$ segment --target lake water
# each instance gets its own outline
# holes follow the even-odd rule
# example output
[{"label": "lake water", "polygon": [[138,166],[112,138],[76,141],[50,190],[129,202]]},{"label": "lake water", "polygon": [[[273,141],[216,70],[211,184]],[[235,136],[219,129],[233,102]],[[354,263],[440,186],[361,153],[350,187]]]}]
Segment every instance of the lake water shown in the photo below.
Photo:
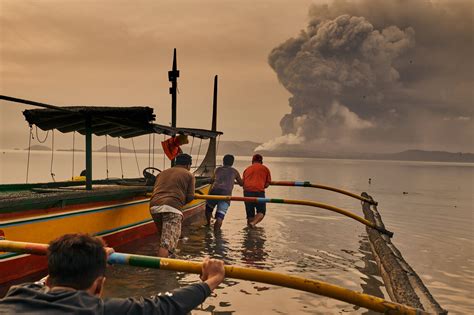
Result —
[{"label": "lake water", "polygon": [[[273,180],[305,180],[344,189],[358,194],[365,190],[379,202],[378,208],[387,228],[395,233],[392,241],[400,250],[406,260],[420,276],[438,302],[452,314],[474,314],[474,188],[474,164],[415,162],[282,158],[265,158],[265,164],[271,169]],[[233,202],[225,219],[221,233],[216,235],[209,228],[193,227],[186,230],[179,245],[178,258],[200,261],[206,255],[223,259],[226,263],[286,273],[327,282],[389,299],[368,246],[364,225],[346,217],[321,209],[290,205],[267,204],[267,215],[258,228],[248,230],[243,203]],[[346,313],[363,314],[368,312],[335,300],[284,288],[232,279],[228,279],[193,314],[337,314]],[[121,266],[115,266],[109,269],[105,295],[119,297],[149,295],[198,281],[196,275]],[[333,205],[363,216],[359,200],[331,192],[305,188],[275,186],[267,189],[267,197],[312,200]],[[26,171],[26,151],[0,151],[0,182],[24,182]],[[30,156],[29,182],[50,180],[50,152],[35,152]],[[72,153],[59,152],[54,155],[53,171],[57,180],[68,179],[72,173]],[[151,255],[156,254],[156,235],[119,248],[121,251]],[[124,176],[139,176],[134,154],[123,154]],[[94,157],[94,177],[105,177],[105,153],[96,153]],[[119,154],[109,154],[109,177],[121,177]],[[249,157],[238,157],[234,165],[241,173],[249,163]],[[83,153],[77,153],[75,159],[75,174],[84,168]],[[138,155],[140,169],[148,165],[148,155]],[[162,157],[157,157],[155,166],[162,168]],[[242,195],[242,188],[236,187],[233,195]]]}]

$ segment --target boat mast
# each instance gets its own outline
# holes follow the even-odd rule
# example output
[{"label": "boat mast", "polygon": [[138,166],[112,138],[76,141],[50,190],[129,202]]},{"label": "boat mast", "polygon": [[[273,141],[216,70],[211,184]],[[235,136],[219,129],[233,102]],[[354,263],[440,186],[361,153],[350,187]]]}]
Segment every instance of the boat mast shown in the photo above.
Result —
[{"label": "boat mast", "polygon": [[[168,72],[168,78],[171,83],[171,88],[170,86],[169,92],[171,95],[171,127],[176,128],[177,112],[177,79],[179,76],[179,70],[177,69],[177,65],[176,48],[174,48],[173,61],[172,70]],[[171,160],[171,166],[175,166],[175,160]]]},{"label": "boat mast", "polygon": [[170,83],[171,81],[171,86],[169,90],[169,92],[171,95],[172,108],[171,127],[176,127],[177,111],[177,79],[179,76],[179,70],[177,70],[177,66],[176,47],[174,50],[172,71],[168,71],[168,76]]},{"label": "boat mast", "polygon": [[213,103],[213,111],[212,122],[212,126],[211,130],[213,131],[217,131],[217,97],[218,81],[218,77],[219,76],[215,75],[214,80],[214,84]]}]

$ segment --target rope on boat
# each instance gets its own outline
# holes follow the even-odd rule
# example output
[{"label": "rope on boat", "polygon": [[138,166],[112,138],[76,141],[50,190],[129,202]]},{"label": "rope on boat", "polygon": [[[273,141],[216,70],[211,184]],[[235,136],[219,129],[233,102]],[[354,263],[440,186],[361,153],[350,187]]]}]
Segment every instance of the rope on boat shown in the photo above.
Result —
[{"label": "rope on boat", "polygon": [[50,173],[51,176],[53,180],[54,183],[55,181],[55,174],[53,172],[54,155],[54,128],[52,131],[52,141],[51,156]]},{"label": "rope on boat", "polygon": [[120,137],[117,137],[118,141],[119,151],[120,164],[121,168],[121,173],[122,179],[124,178],[123,167],[122,156],[121,152]]},{"label": "rope on boat", "polygon": [[105,140],[106,144],[105,149],[106,147],[106,179],[110,178],[109,177],[108,159],[108,139],[106,134],[105,136]]},{"label": "rope on boat", "polygon": [[202,142],[202,138],[200,138],[200,143],[198,149],[198,153],[196,159],[195,167],[197,167],[200,153]]},{"label": "rope on boat", "polygon": [[151,165],[151,134],[149,134],[148,137],[148,167],[152,166]]},{"label": "rope on boat", "polygon": [[367,198],[347,191],[340,189],[328,186],[316,184],[312,184],[311,182],[307,181],[272,181],[271,180],[270,185],[281,186],[285,186],[308,187],[317,188],[321,189],[328,190],[336,192],[347,195],[360,200],[366,202],[370,204],[377,205],[378,203],[372,199]]},{"label": "rope on boat", "polygon": [[[386,314],[403,314],[412,315],[429,314],[424,311],[396,303],[374,296],[359,292],[350,290],[345,288],[321,281],[269,271],[228,265],[224,266],[226,277],[275,285],[312,293],[328,297],[342,301],[378,312]],[[114,252],[108,256],[108,263],[134,266],[200,274],[202,270],[202,263],[193,261],[129,254]],[[48,246],[47,244],[30,243],[0,240],[0,250],[4,251],[42,255],[46,255]]]},{"label": "rope on boat", "polygon": [[216,150],[215,155],[217,156],[219,148],[220,139],[220,135],[218,135],[217,140]]},{"label": "rope on boat", "polygon": [[134,150],[134,154],[136,162],[138,172],[138,176],[139,178],[141,174],[140,173],[140,169],[137,156],[135,147],[134,143],[134,139],[132,138],[131,137],[133,149]]},{"label": "rope on boat", "polygon": [[192,156],[192,152],[195,138],[193,135],[192,139],[192,143],[190,149],[189,155]]},{"label": "rope on boat", "polygon": [[312,201],[269,198],[249,197],[225,196],[207,195],[199,194],[195,194],[194,198],[197,199],[215,200],[230,201],[239,201],[257,203],[275,203],[290,204],[310,206],[324,209],[339,213],[343,215],[351,218],[363,224],[391,237],[393,236],[393,232],[391,232],[382,227],[377,226],[374,222],[367,220],[348,211],[334,206]]},{"label": "rope on boat", "polygon": [[26,183],[28,183],[29,169],[30,160],[31,144],[31,140],[33,137],[32,127],[30,124],[30,131],[29,133],[28,148],[27,164],[26,171]]},{"label": "rope on boat", "polygon": [[34,126],[36,127],[35,133],[36,131],[36,138],[39,143],[45,143],[47,139],[49,134],[49,129],[46,133],[46,135],[44,139],[45,140],[40,140],[39,136],[38,135],[38,126]]},{"label": "rope on boat", "polygon": [[75,178],[74,177],[74,173],[75,159],[75,131],[73,131],[73,135],[72,148],[72,174],[71,179]]}]

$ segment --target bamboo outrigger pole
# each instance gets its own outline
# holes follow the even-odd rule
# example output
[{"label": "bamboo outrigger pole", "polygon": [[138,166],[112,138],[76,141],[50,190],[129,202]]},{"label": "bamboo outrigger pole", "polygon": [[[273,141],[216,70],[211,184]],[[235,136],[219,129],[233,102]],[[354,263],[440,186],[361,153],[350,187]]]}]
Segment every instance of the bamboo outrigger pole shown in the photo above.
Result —
[{"label": "bamboo outrigger pole", "polygon": [[[358,292],[320,281],[289,275],[273,272],[229,265],[224,267],[226,277],[244,280],[253,281],[295,289],[312,293],[332,298],[375,311],[386,314],[405,314],[410,315],[429,314],[421,310],[385,300],[381,298]],[[202,269],[202,263],[198,262],[148,256],[119,253],[111,253],[108,258],[108,263],[176,271],[200,274]],[[0,251],[16,252],[40,255],[46,255],[49,246],[45,244],[20,242],[4,240],[0,240]]]},{"label": "bamboo outrigger pole", "polygon": [[314,184],[308,181],[272,181],[271,180],[270,185],[281,186],[285,186],[308,187],[321,189],[328,190],[340,193],[360,200],[369,203],[369,204],[378,205],[378,203],[372,199],[367,198],[347,191],[341,189],[323,185],[318,184]]},{"label": "bamboo outrigger pole", "polygon": [[374,222],[369,221],[346,210],[342,209],[329,205],[317,202],[304,200],[279,199],[273,198],[246,197],[230,196],[207,195],[199,194],[195,194],[195,199],[217,200],[228,201],[237,201],[259,203],[277,203],[288,204],[303,205],[321,208],[336,212],[351,218],[363,224],[391,237],[393,236],[393,232],[389,231],[382,227],[377,226]]}]

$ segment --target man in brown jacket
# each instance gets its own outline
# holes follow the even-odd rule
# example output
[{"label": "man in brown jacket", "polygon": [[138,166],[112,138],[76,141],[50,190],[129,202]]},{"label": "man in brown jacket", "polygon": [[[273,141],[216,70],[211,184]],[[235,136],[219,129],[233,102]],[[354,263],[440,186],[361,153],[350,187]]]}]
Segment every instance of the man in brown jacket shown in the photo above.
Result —
[{"label": "man in brown jacket", "polygon": [[181,233],[181,225],[183,217],[182,210],[183,206],[194,199],[195,187],[195,180],[193,174],[189,172],[192,162],[192,157],[187,154],[181,154],[176,157],[176,162],[175,166],[161,172],[156,179],[153,192],[150,203],[150,212],[160,234],[160,247],[158,251],[158,256],[163,257],[167,257],[175,250]]}]

